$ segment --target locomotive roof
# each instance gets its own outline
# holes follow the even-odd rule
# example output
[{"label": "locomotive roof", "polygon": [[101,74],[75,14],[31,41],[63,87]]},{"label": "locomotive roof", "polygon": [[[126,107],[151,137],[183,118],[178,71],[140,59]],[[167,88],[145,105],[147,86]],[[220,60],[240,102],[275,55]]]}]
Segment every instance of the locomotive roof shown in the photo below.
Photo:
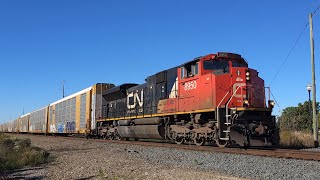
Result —
[{"label": "locomotive roof", "polygon": [[205,56],[199,56],[199,57],[192,59],[194,60],[186,61],[188,62],[181,64],[183,65],[178,66],[180,67],[193,62],[198,61],[203,57]]},{"label": "locomotive roof", "polygon": [[106,90],[102,93],[104,95],[109,94],[120,91],[123,89],[128,89],[132,87],[136,86],[139,84],[131,83],[124,83],[124,84],[117,86],[114,87]]},{"label": "locomotive roof", "polygon": [[196,58],[195,58],[192,60],[188,61],[185,63],[179,66],[180,67],[193,62],[198,61],[202,58],[210,55],[214,55],[217,58],[227,58],[236,60],[246,62],[244,63],[248,64],[246,60],[245,59],[241,57],[241,55],[235,53],[223,52],[219,52],[216,54],[209,54],[205,56],[200,56]]}]

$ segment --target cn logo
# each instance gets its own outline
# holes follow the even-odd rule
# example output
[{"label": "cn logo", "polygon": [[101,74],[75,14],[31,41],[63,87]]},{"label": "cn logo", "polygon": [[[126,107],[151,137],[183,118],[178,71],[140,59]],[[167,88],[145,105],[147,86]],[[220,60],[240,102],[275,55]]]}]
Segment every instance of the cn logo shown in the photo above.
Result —
[{"label": "cn logo", "polygon": [[[132,109],[136,107],[136,106],[138,102],[138,104],[141,108],[143,105],[143,90],[141,90],[140,93],[140,98],[138,92],[132,92],[127,95],[127,107],[128,109]],[[130,98],[133,98],[133,104],[130,104]]]},{"label": "cn logo", "polygon": [[[246,83],[235,83],[233,86],[233,93],[235,93],[234,96],[236,98],[246,98],[246,93],[242,91],[241,90],[241,89],[246,87]],[[241,88],[238,88],[239,87]]]}]

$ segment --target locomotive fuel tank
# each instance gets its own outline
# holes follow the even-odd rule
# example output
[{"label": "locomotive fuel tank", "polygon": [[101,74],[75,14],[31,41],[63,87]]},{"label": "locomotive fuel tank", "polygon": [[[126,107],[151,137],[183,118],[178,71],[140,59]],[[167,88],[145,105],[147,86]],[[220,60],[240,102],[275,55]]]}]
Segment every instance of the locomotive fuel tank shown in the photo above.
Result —
[{"label": "locomotive fuel tank", "polygon": [[118,126],[117,130],[120,137],[125,138],[146,139],[164,139],[165,130],[161,118],[156,117],[154,118],[146,118],[131,120],[118,121],[119,126]]}]

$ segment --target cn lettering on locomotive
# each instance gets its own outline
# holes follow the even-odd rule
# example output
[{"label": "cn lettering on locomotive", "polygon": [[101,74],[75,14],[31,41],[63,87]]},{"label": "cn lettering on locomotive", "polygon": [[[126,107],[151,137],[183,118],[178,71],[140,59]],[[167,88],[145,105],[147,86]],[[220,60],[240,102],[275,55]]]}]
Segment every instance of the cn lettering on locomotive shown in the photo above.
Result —
[{"label": "cn lettering on locomotive", "polygon": [[141,107],[143,106],[143,90],[144,89],[140,90],[140,98],[139,96],[139,92],[134,92],[128,93],[127,98],[127,107],[128,109],[132,109],[136,107],[138,104],[140,108]]}]

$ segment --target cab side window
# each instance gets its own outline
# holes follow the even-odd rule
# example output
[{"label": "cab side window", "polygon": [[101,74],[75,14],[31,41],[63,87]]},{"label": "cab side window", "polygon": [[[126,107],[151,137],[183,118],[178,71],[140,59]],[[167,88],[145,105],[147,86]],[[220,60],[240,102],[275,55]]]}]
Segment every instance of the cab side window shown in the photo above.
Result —
[{"label": "cab side window", "polygon": [[181,79],[185,78],[185,71],[184,67],[181,67],[180,70],[180,75]]},{"label": "cab side window", "polygon": [[199,74],[199,69],[198,62],[192,62],[190,63],[183,66],[185,67],[181,67],[181,79],[186,78],[193,77]]}]

